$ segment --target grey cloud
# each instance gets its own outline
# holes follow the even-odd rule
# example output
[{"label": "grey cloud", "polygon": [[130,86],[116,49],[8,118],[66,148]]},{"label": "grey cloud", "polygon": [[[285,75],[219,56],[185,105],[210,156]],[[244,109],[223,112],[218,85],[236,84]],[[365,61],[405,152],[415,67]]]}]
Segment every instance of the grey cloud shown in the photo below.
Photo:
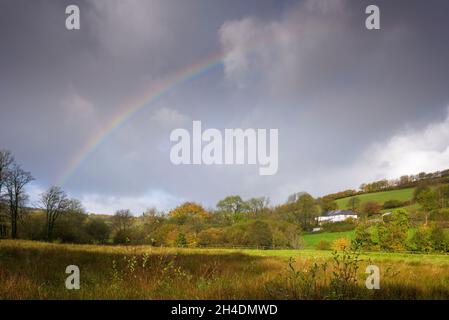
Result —
[{"label": "grey cloud", "polygon": [[[369,32],[364,27],[364,9],[371,1],[299,1],[255,0],[245,1],[167,0],[75,1],[81,8],[82,19],[80,32],[67,32],[64,28],[64,7],[74,1],[45,1],[3,0],[0,6],[0,147],[11,149],[22,164],[36,176],[39,190],[54,182],[78,151],[124,108],[146,91],[151,84],[220,51],[228,52],[225,63],[194,80],[185,82],[146,107],[110,135],[78,168],[64,186],[72,195],[83,199],[90,209],[104,211],[127,205],[137,212],[145,206],[145,202],[167,208],[186,198],[212,205],[225,195],[238,193],[245,197],[267,195],[277,202],[285,200],[289,193],[307,190],[317,195],[353,187],[374,177],[367,164],[376,167],[376,176],[399,174],[398,144],[391,142],[405,136],[417,141],[439,123],[445,124],[449,77],[449,21],[446,17],[449,3],[441,1],[375,1],[381,9],[381,31]],[[269,177],[258,176],[258,166],[211,167],[201,166],[173,166],[169,160],[169,133],[177,127],[190,128],[192,120],[202,120],[204,128],[279,128],[279,174]],[[426,150],[426,154],[438,154],[448,146],[443,142]],[[380,167],[378,159],[395,158],[389,167]],[[444,154],[440,154],[431,168],[445,164]],[[410,145],[410,150],[423,150],[421,145]],[[368,161],[367,154],[373,154],[373,163]]]}]

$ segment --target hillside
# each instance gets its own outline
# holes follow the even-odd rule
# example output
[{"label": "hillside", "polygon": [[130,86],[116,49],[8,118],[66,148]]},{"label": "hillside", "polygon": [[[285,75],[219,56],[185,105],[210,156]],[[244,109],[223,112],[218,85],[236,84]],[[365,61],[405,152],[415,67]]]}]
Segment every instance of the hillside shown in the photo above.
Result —
[{"label": "hillside", "polygon": [[348,200],[354,197],[358,197],[361,201],[362,204],[369,201],[377,201],[382,205],[385,201],[392,200],[396,200],[405,201],[412,200],[413,196],[414,188],[406,188],[402,189],[387,191],[370,193],[349,197],[344,198],[336,200],[338,205],[339,209],[348,209],[347,204],[348,204]]},{"label": "hillside", "polygon": [[304,249],[316,249],[317,244],[321,241],[326,241],[330,243],[338,239],[343,238],[350,240],[354,239],[355,232],[356,231],[352,230],[351,231],[339,232],[327,232],[312,234],[307,234],[303,235],[304,247]]}]

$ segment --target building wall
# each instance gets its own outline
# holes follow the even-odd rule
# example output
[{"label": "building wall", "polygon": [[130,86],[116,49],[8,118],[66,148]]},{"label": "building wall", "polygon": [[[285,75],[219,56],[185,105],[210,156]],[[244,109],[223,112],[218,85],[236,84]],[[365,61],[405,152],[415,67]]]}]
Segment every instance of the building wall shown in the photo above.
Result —
[{"label": "building wall", "polygon": [[357,219],[357,216],[355,215],[334,215],[336,216],[332,216],[326,217],[328,216],[322,216],[318,217],[318,222],[338,222],[346,220],[350,218]]}]

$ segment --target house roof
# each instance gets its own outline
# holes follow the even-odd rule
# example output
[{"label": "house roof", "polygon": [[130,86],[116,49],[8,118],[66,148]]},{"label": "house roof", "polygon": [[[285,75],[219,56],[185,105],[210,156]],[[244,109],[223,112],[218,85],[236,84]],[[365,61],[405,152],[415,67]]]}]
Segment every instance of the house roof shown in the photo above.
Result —
[{"label": "house roof", "polygon": [[322,216],[329,216],[346,215],[357,215],[356,213],[350,210],[331,210],[333,211],[328,211],[322,214]]}]

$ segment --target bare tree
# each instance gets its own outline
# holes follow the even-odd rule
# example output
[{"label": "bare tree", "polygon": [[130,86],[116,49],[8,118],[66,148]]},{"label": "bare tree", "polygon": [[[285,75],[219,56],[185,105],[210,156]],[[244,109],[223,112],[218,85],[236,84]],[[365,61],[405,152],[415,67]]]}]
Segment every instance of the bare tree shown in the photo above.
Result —
[{"label": "bare tree", "polygon": [[11,167],[7,172],[5,182],[7,192],[7,196],[9,207],[9,214],[11,222],[11,237],[15,240],[17,237],[17,223],[20,215],[22,211],[22,208],[27,199],[24,187],[34,179],[30,173],[25,171],[17,164],[13,163]]},{"label": "bare tree", "polygon": [[145,217],[153,218],[158,216],[158,212],[156,207],[149,207],[151,208],[147,208],[144,213],[143,211],[143,213],[142,216]]},{"label": "bare tree", "polygon": [[125,231],[131,226],[132,222],[132,215],[130,211],[131,210],[122,210],[124,209],[116,211],[116,212],[113,217],[113,224],[117,231]]},{"label": "bare tree", "polygon": [[60,187],[56,186],[52,186],[45,192],[40,195],[40,202],[41,208],[45,211],[46,215],[46,226],[47,240],[51,241],[56,220],[62,215],[68,212],[71,207],[72,203],[68,198],[66,194]]},{"label": "bare tree", "polygon": [[68,212],[75,213],[84,214],[86,213],[82,203],[80,200],[76,199],[69,199],[68,201],[69,203],[68,208]]},{"label": "bare tree", "polygon": [[3,193],[3,189],[5,182],[7,173],[9,170],[14,161],[14,159],[10,151],[6,150],[0,150],[0,197]]},{"label": "bare tree", "polygon": [[270,201],[269,198],[265,197],[259,197],[257,198],[252,198],[247,201],[247,203],[250,209],[250,212],[256,215],[260,213],[265,209],[268,207]]},{"label": "bare tree", "polygon": [[7,173],[10,169],[11,166],[14,161],[14,159],[10,151],[6,150],[0,150],[0,238],[7,237],[8,231],[8,226],[7,219],[8,221],[7,209],[7,205],[5,200],[5,196],[4,189]]}]

